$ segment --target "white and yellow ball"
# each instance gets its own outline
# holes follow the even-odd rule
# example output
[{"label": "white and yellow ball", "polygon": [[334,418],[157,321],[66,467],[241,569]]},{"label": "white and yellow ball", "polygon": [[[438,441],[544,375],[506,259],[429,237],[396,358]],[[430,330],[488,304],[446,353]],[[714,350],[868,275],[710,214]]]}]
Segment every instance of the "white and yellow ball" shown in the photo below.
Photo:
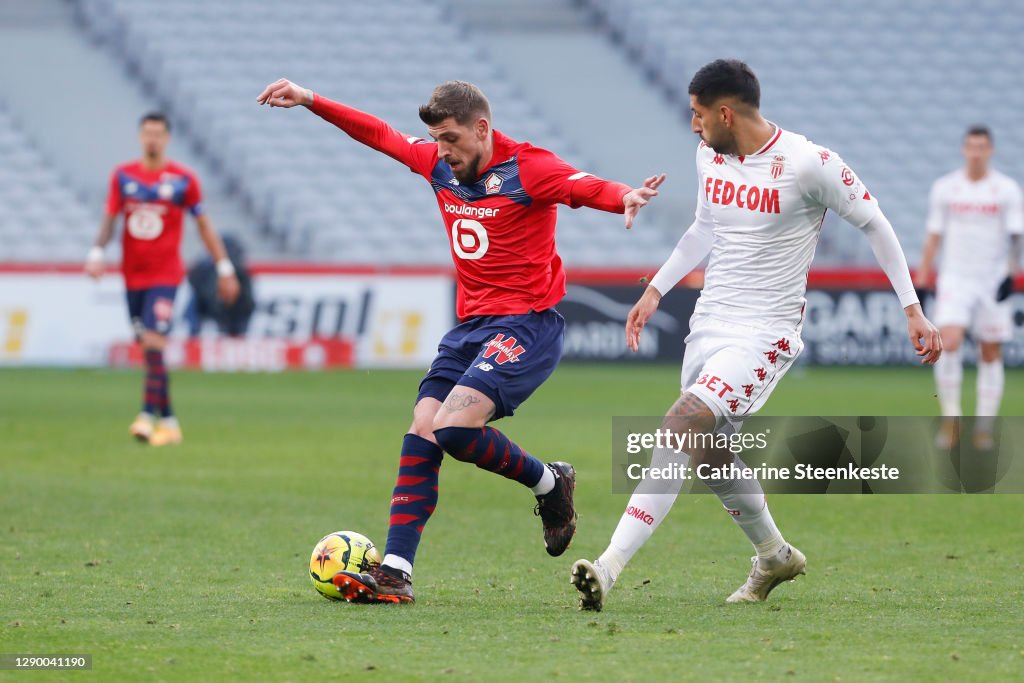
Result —
[{"label": "white and yellow ball", "polygon": [[381,557],[377,547],[364,535],[351,531],[340,531],[326,535],[316,544],[310,559],[309,572],[312,583],[318,592],[326,598],[334,600],[345,599],[332,582],[333,577],[340,571],[366,572],[380,565]]}]

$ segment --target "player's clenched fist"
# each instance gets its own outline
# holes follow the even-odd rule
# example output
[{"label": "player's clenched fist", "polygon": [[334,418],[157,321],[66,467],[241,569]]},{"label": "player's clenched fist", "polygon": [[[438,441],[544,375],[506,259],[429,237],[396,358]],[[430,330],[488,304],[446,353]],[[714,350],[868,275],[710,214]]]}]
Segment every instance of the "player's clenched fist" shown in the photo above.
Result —
[{"label": "player's clenched fist", "polygon": [[626,325],[626,341],[629,348],[634,352],[638,352],[641,331],[648,321],[656,311],[660,302],[661,294],[655,287],[648,286],[644,293],[628,314]]},{"label": "player's clenched fist", "polygon": [[313,101],[313,92],[286,79],[279,79],[266,87],[257,98],[259,105],[268,104],[273,107],[282,107],[289,108],[298,105],[310,105]]}]

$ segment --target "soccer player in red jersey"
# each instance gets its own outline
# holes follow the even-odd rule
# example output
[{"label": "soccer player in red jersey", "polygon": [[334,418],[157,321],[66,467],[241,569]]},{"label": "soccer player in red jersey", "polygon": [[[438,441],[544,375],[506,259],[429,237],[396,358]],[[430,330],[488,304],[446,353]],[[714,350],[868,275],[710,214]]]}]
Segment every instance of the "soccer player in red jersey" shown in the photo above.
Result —
[{"label": "soccer player in red jersey", "polygon": [[665,176],[652,176],[636,189],[579,171],[547,150],[514,140],[492,128],[490,106],[484,94],[473,84],[452,80],[437,87],[419,113],[433,140],[404,135],[383,121],[282,79],[267,86],[256,101],[275,107],[305,106],[356,140],[390,156],[425,178],[434,190],[449,239],[457,278],[457,315],[461,322],[442,339],[435,359],[421,383],[411,425],[403,442],[383,564],[369,574],[342,572],[333,581],[351,602],[414,602],[410,576],[421,533],[438,500],[438,473],[444,453],[528,486],[536,497],[548,554],[562,555],[575,533],[576,517],[573,502],[575,471],[567,462],[543,463],[486,423],[510,415],[554,371],[562,351],[564,321],[554,307],[565,295],[565,273],[554,243],[557,205],[582,206],[623,214],[628,229],[637,213],[656,193]]},{"label": "soccer player in red jersey", "polygon": [[182,442],[182,433],[171,407],[168,376],[163,356],[167,335],[170,331],[175,293],[184,273],[180,250],[184,212],[188,210],[196,219],[201,238],[216,262],[219,275],[219,296],[229,304],[238,296],[239,286],[234,269],[220,238],[202,209],[200,183],[192,171],[166,157],[165,152],[170,139],[170,124],[162,113],[149,113],[142,118],[139,130],[142,158],[119,165],[111,176],[106,212],[94,245],[89,252],[85,267],[86,273],[96,280],[104,274],[104,248],[111,239],[118,216],[124,214],[122,269],[125,281],[129,313],[136,336],[143,348],[146,370],[142,410],[131,425],[130,432],[136,439],[158,446]]}]

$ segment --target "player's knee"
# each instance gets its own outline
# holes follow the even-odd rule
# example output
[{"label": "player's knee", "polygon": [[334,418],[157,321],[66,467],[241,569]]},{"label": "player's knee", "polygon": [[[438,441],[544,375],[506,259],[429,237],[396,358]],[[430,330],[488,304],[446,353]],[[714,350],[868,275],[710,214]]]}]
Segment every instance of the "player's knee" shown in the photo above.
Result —
[{"label": "player's knee", "polygon": [[963,329],[954,327],[947,327],[940,330],[940,335],[943,345],[943,349],[949,352],[956,352],[960,347],[964,338],[964,333]]},{"label": "player's knee", "polygon": [[140,341],[143,348],[147,350],[162,350],[166,349],[167,341],[166,337],[152,330],[143,330]]},{"label": "player's knee", "polygon": [[408,432],[432,442],[437,443],[433,433],[435,428],[433,425],[434,419],[440,407],[441,403],[435,399],[431,398],[423,398],[416,405],[413,412],[413,420]]},{"label": "player's knee", "polygon": [[995,362],[1001,360],[1001,344],[995,343],[982,343],[980,346],[980,356],[982,361],[988,363]]}]

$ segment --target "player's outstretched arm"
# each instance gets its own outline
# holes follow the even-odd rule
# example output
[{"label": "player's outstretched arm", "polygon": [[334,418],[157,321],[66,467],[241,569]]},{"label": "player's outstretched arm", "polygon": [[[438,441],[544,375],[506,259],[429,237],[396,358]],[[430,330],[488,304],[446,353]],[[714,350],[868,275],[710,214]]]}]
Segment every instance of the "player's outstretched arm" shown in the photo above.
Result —
[{"label": "player's outstretched arm", "polygon": [[355,140],[387,155],[404,164],[413,171],[422,175],[429,174],[436,160],[436,145],[398,131],[385,122],[369,114],[319,95],[286,79],[280,79],[266,86],[257,98],[257,104],[288,108],[303,105],[322,118],[339,128]]},{"label": "player's outstretched arm", "polygon": [[667,175],[663,173],[658,175],[652,176],[646,179],[641,187],[632,189],[623,196],[624,215],[625,225],[626,229],[631,229],[634,220],[640,209],[647,205],[652,198],[658,195],[657,188],[663,183]]},{"label": "player's outstretched arm", "polygon": [[96,280],[100,279],[105,271],[104,254],[104,250],[112,236],[117,216],[116,214],[105,214],[98,234],[93,247],[90,248],[84,268],[86,274],[90,277]]},{"label": "player's outstretched arm", "polygon": [[234,267],[229,258],[223,242],[208,217],[204,213],[195,217],[201,239],[214,260],[218,276],[218,295],[221,300],[230,305],[238,298],[240,287]]}]

